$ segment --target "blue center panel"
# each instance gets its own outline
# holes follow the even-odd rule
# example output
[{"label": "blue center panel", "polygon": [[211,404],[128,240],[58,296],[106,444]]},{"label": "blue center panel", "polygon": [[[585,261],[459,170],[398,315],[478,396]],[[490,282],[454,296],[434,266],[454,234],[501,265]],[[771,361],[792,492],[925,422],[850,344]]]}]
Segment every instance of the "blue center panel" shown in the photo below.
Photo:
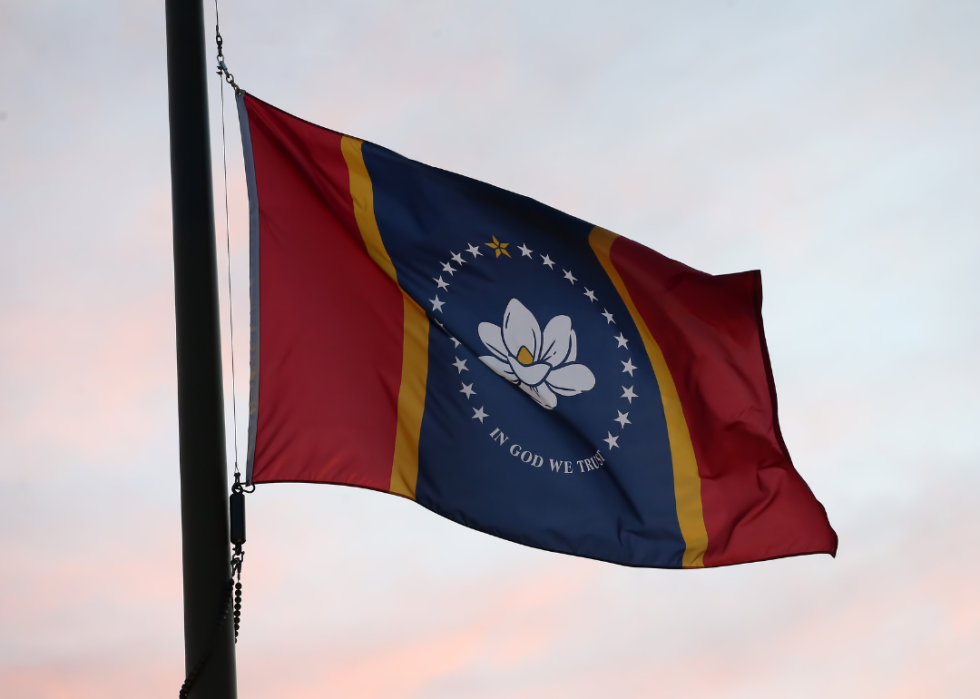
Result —
[{"label": "blue center panel", "polygon": [[[417,502],[461,524],[523,544],[630,565],[680,568],[685,545],[677,522],[671,456],[659,388],[636,326],[587,241],[593,226],[530,199],[410,160],[366,142],[361,150],[373,184],[376,219],[401,285],[426,311],[431,319],[427,395],[420,442]],[[593,388],[573,396],[558,395],[556,408],[548,410],[479,360],[493,354],[477,333],[481,321],[502,326],[506,307],[516,298],[533,314],[542,333],[552,317],[568,315],[578,343],[575,363],[585,365],[596,379]]]}]

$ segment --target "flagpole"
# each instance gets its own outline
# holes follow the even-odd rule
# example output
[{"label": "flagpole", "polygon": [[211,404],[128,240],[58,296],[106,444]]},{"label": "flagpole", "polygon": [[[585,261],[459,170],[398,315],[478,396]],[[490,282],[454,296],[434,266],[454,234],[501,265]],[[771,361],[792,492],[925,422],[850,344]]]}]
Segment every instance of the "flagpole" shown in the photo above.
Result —
[{"label": "flagpole", "polygon": [[207,66],[202,0],[165,0],[170,134],[180,461],[185,671],[189,673],[206,655],[208,659],[190,690],[189,698],[235,699],[237,692],[234,637],[230,613],[221,624],[231,577],[227,481],[214,220],[207,89]]}]

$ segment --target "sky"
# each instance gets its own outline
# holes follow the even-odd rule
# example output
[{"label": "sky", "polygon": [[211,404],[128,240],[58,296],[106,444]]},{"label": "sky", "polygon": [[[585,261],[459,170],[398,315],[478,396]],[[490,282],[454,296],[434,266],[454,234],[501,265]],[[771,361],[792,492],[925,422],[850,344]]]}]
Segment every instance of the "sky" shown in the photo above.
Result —
[{"label": "sky", "polygon": [[[245,90],[311,121],[376,142],[410,157],[528,195],[713,274],[762,269],[765,323],[787,447],[841,537],[839,553],[703,571],[637,570],[530,549],[460,527],[398,497],[332,486],[265,484],[249,497],[242,633],[238,646],[239,696],[425,699],[512,697],[971,697],[980,683],[980,511],[976,506],[980,477],[980,275],[980,3],[951,0],[604,2],[221,0],[227,63]],[[0,0],[0,696],[14,698],[175,697],[183,677],[177,415],[164,2],[105,0]],[[234,347],[229,343],[218,80],[212,78],[211,104],[229,454],[233,454],[231,351],[238,363],[234,395],[241,416],[247,401],[247,204],[234,105],[226,91]]]}]

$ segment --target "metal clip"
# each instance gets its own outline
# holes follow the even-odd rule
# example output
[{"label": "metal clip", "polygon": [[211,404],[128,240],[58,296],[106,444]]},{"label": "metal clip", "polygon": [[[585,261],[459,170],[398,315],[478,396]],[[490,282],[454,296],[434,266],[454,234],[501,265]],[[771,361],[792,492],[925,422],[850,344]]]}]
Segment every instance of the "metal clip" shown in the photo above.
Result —
[{"label": "metal clip", "polygon": [[216,24],[216,40],[218,52],[217,55],[217,74],[224,75],[225,80],[234,90],[236,95],[242,94],[242,90],[235,81],[233,75],[228,69],[224,61],[223,48],[223,39]]}]

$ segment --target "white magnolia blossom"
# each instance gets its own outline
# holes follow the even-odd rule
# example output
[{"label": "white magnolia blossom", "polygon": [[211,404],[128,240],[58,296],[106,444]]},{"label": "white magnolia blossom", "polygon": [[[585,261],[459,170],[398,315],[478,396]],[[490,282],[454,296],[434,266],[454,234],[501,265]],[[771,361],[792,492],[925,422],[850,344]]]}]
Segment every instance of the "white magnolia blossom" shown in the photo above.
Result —
[{"label": "white magnolia blossom", "polygon": [[574,363],[577,353],[577,341],[568,316],[560,315],[550,319],[543,332],[532,313],[518,299],[512,299],[505,310],[502,327],[486,322],[480,323],[478,330],[481,339],[494,356],[480,356],[483,362],[499,375],[518,386],[545,408],[552,409],[557,405],[557,395],[572,396],[594,388],[596,378],[586,366]]}]

